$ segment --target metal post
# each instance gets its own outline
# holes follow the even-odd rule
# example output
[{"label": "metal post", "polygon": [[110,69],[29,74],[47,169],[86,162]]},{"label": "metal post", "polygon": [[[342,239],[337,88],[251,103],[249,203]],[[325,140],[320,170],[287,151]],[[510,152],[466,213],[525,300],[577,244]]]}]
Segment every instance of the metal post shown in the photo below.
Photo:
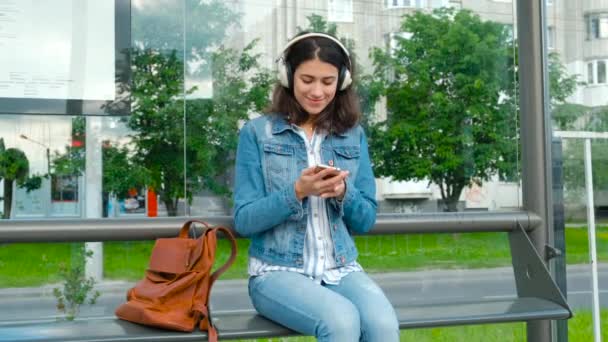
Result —
[{"label": "metal post", "polygon": [[[563,189],[564,185],[563,180],[563,165],[562,142],[561,138],[555,137],[552,142],[553,195],[554,238],[555,248],[552,261],[554,272],[554,278],[556,283],[563,295],[567,298],[567,288],[566,265],[567,252],[565,240],[565,226]],[[556,340],[559,342],[568,342],[568,320],[560,320],[556,322]]]},{"label": "metal post", "polygon": [[[102,214],[102,158],[101,131],[102,117],[86,117],[85,154],[85,178],[86,180],[84,202],[86,218],[101,218]],[[85,249],[94,253],[90,258],[86,258],[85,271],[87,278],[92,277],[97,281],[101,281],[103,277],[103,247],[102,242],[86,242]]]},{"label": "metal post", "polygon": [[598,281],[597,261],[596,246],[595,225],[594,206],[594,198],[592,174],[591,145],[591,140],[587,138],[584,145],[584,155],[585,177],[587,204],[588,234],[589,238],[589,249],[592,279],[592,295],[593,299],[592,304],[592,312],[594,331],[594,342],[601,342],[600,315]]},{"label": "metal post", "polygon": [[[550,148],[550,123],[546,106],[547,94],[544,86],[545,82],[546,68],[542,45],[543,41],[543,28],[542,10],[543,0],[530,1],[526,0],[517,0],[517,28],[519,63],[518,69],[519,77],[520,110],[522,158],[522,187],[523,209],[536,213],[543,221],[540,226],[530,233],[530,238],[540,255],[546,260],[545,246],[550,239],[550,231],[553,227],[552,206],[552,182]],[[528,321],[527,328],[527,340],[533,342],[550,342],[554,338],[550,320]]]}]

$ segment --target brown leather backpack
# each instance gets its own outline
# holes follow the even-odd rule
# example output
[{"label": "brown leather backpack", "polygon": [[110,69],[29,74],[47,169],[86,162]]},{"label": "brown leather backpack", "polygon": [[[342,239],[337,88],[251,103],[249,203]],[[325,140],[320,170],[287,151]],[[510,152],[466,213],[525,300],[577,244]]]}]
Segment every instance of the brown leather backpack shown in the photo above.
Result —
[{"label": "brown leather backpack", "polygon": [[[141,324],[179,331],[190,332],[199,324],[200,329],[208,332],[208,341],[217,341],[217,332],[210,319],[208,304],[211,287],[215,281],[234,261],[236,257],[236,242],[232,234],[228,229],[221,227],[212,228],[205,222],[194,220],[190,220],[183,225],[177,238],[163,238],[157,239],[151,254],[149,265],[145,278],[127,292],[127,302],[117,308],[115,314],[121,319]],[[217,231],[223,232],[232,244],[232,250],[229,260],[212,274],[211,270],[215,260]],[[203,224],[206,228],[203,234],[198,239],[189,238],[188,234],[191,226],[194,222]]]}]

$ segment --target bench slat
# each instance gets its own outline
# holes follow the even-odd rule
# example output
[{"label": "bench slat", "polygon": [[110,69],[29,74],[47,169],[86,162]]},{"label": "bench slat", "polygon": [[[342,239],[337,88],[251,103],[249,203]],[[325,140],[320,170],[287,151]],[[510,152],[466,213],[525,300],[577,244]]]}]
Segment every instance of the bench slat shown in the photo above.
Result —
[{"label": "bench slat", "polygon": [[[404,306],[396,307],[401,329],[494,323],[519,322],[542,319],[565,319],[570,317],[570,311],[557,304],[540,298],[515,298],[506,300],[470,302],[459,302]],[[199,331],[192,333],[181,333],[151,328],[115,319],[90,318],[71,322],[62,322],[23,324],[17,324],[9,326],[0,326],[0,341],[50,341],[101,341],[105,342],[124,341],[203,341],[207,336]],[[263,318],[250,309],[239,312],[214,315],[214,320],[222,339],[253,338],[273,337],[298,335],[292,331]]]}]

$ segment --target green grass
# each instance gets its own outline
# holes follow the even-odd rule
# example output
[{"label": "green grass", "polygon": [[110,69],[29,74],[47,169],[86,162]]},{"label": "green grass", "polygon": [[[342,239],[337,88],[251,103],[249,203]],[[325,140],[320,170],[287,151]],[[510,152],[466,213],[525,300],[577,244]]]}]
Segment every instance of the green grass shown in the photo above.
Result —
[{"label": "green grass", "polygon": [[[431,342],[452,342],[456,341],[479,342],[517,342],[526,341],[526,327],[525,323],[510,323],[508,324],[493,324],[483,325],[461,326],[445,328],[437,328],[406,330],[401,331],[401,341]],[[569,342],[586,342],[593,341],[592,317],[590,311],[575,312],[575,316],[568,321],[568,332]],[[290,338],[261,339],[251,340],[241,340],[241,342],[313,342],[316,340],[311,337],[294,337]],[[608,341],[608,329],[602,326],[602,341]],[[608,310],[604,310],[601,314],[602,322],[608,321]]]},{"label": "green grass", "polygon": [[[429,234],[378,236],[357,236],[356,241],[360,254],[359,261],[368,272],[408,271],[426,269],[473,268],[495,267],[511,265],[509,244],[507,234],[485,233]],[[35,286],[59,281],[57,274],[61,262],[69,262],[79,243],[21,243],[0,245],[0,287],[14,287]],[[134,281],[143,277],[153,244],[150,240],[133,242],[104,242],[104,274],[107,279],[121,279]],[[587,230],[583,228],[567,228],[566,233],[568,264],[584,263],[588,262],[588,253]],[[247,274],[247,249],[250,241],[244,239],[238,239],[239,254],[236,263],[224,274],[223,279],[245,278]],[[597,247],[599,262],[608,262],[608,227],[597,228]],[[226,240],[220,240],[218,248],[218,263],[226,260],[229,253],[229,246]]]}]

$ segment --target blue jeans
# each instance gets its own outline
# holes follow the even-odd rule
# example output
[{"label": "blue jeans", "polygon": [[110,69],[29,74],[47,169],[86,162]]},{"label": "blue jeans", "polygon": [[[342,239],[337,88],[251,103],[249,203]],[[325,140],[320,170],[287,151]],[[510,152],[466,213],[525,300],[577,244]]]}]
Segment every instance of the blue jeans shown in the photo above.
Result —
[{"label": "blue jeans", "polygon": [[350,342],[355,341],[380,341],[384,342],[399,341],[399,326],[394,309],[380,288],[363,272],[353,272],[343,278],[339,285],[317,284],[305,276],[294,272],[278,271],[249,278],[249,293],[254,307],[261,315],[302,334],[315,336],[320,341]]}]

